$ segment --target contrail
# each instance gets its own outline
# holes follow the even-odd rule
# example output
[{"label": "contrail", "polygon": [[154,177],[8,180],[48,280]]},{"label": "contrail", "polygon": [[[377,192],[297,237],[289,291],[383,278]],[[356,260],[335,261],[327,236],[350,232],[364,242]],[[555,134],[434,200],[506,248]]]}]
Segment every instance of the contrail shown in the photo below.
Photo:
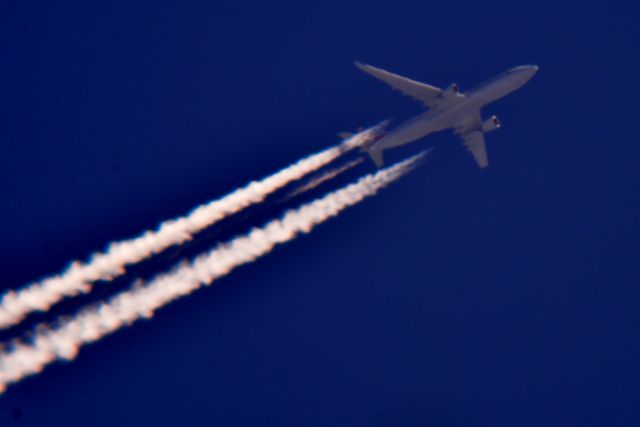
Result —
[{"label": "contrail", "polygon": [[282,201],[282,203],[298,195],[315,188],[324,183],[349,170],[363,162],[364,158],[358,158],[341,166],[322,173],[320,176],[313,178],[308,182],[301,185],[286,196]]},{"label": "contrail", "polygon": [[89,306],[54,327],[41,325],[36,328],[31,343],[15,341],[0,354],[0,394],[8,385],[40,372],[48,365],[58,360],[71,360],[75,358],[80,348],[135,322],[142,318],[149,318],[160,308],[211,283],[215,280],[226,275],[239,266],[249,263],[269,253],[278,245],[292,240],[302,233],[308,233],[317,225],[338,214],[343,210],[374,194],[412,170],[425,157],[424,152],[400,163],[361,178],[356,182],[296,209],[287,211],[283,216],[230,241],[219,245],[212,250],[195,258],[192,262],[183,262],[171,271],[158,276],[145,284],[139,283],[130,290],[121,292],[104,302]]},{"label": "contrail", "polygon": [[20,322],[31,312],[47,310],[62,299],[91,291],[93,282],[100,280],[109,280],[125,273],[125,267],[139,262],[172,246],[189,240],[197,233],[228,216],[234,214],[251,205],[263,201],[267,196],[291,183],[328,164],[346,152],[368,142],[386,123],[385,122],[361,132],[344,141],[340,144],[305,158],[260,181],[255,181],[219,199],[197,207],[184,217],[163,222],[154,230],[147,231],[136,237],[110,244],[105,252],[94,253],[86,263],[73,261],[64,272],[27,285],[20,289],[6,292],[0,300],[0,328],[7,328]]}]

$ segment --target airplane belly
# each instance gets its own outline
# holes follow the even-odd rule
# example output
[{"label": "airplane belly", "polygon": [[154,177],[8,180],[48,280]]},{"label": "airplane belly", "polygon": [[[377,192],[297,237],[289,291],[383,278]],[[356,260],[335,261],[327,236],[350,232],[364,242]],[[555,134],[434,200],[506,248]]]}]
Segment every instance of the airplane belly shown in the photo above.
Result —
[{"label": "airplane belly", "polygon": [[466,117],[470,111],[474,111],[479,108],[477,104],[478,99],[474,98],[469,98],[464,102],[460,103],[443,111],[429,111],[413,118],[394,129],[376,143],[373,147],[376,150],[382,150],[407,144],[422,138],[432,133],[444,130],[452,127]]},{"label": "airplane belly", "polygon": [[404,145],[427,136],[427,135],[436,131],[441,130],[438,118],[434,117],[435,118],[422,118],[406,123],[391,131],[376,144],[375,145],[375,149],[384,149]]}]

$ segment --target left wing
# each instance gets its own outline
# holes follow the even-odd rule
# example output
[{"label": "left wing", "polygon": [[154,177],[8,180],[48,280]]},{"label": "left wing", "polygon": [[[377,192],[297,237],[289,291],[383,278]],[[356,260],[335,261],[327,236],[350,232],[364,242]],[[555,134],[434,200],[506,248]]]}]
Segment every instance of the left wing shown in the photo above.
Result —
[{"label": "left wing", "polygon": [[436,87],[423,83],[415,81],[369,65],[356,62],[356,66],[363,71],[383,81],[404,94],[412,97],[422,102],[430,108],[437,109],[442,102],[441,94],[442,90]]},{"label": "left wing", "polygon": [[454,126],[454,131],[463,139],[463,143],[469,152],[472,154],[480,168],[486,168],[488,165],[488,159],[484,136],[481,126],[481,118],[480,109],[463,119],[459,125]]}]

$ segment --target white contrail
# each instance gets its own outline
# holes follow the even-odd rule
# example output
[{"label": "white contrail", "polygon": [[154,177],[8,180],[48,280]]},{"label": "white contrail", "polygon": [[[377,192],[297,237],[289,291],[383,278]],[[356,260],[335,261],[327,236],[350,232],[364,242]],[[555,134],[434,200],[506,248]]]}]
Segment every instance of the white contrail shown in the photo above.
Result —
[{"label": "white contrail", "polygon": [[363,158],[358,158],[338,167],[324,172],[319,176],[310,179],[310,181],[301,185],[286,196],[282,201],[282,203],[296,196],[313,189],[326,182],[351,169],[363,162]]},{"label": "white contrail", "polygon": [[134,238],[112,243],[108,247],[106,251],[93,254],[86,263],[75,261],[62,273],[28,284],[21,289],[6,292],[0,301],[0,328],[7,328],[20,322],[30,313],[36,311],[46,311],[62,299],[89,292],[92,288],[92,283],[99,280],[109,280],[123,274],[126,266],[137,263],[172,246],[190,240],[194,235],[218,221],[251,205],[261,202],[269,195],[290,183],[328,164],[345,152],[368,142],[381,129],[378,125],[357,134],[338,145],[305,158],[260,181],[255,181],[219,199],[198,207],[183,217],[161,223],[156,230],[149,230]]},{"label": "white contrail", "polygon": [[48,365],[57,360],[72,360],[83,345],[96,341],[142,318],[150,318],[156,310],[181,297],[187,295],[229,273],[238,266],[251,262],[272,251],[275,246],[294,239],[298,234],[310,232],[314,227],[367,197],[373,195],[414,168],[425,155],[422,153],[395,165],[361,178],[356,182],[296,209],[287,211],[283,216],[230,241],[219,245],[212,250],[195,258],[192,262],[183,262],[171,271],[158,276],[145,284],[141,283],[112,297],[108,300],[85,308],[72,317],[61,321],[57,327],[41,326],[36,328],[31,343],[15,341],[0,354],[0,394],[10,384],[40,372]]}]

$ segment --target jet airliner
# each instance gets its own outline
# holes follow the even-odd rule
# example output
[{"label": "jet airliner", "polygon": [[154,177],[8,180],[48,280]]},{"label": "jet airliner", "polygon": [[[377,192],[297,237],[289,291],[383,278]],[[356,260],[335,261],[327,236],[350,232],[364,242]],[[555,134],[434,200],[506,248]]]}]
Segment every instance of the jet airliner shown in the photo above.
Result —
[{"label": "jet airliner", "polygon": [[538,70],[536,65],[528,65],[515,67],[495,77],[464,93],[460,92],[458,86],[454,83],[444,89],[412,80],[369,65],[356,62],[357,67],[388,84],[397,90],[422,102],[429,110],[410,119],[376,140],[366,148],[375,164],[380,167],[384,164],[383,151],[389,148],[404,145],[424,137],[431,133],[451,128],[462,138],[463,143],[473,156],[481,169],[489,166],[484,139],[484,134],[500,128],[500,122],[495,115],[482,121],[481,110],[484,106],[518,89],[531,79]]}]

